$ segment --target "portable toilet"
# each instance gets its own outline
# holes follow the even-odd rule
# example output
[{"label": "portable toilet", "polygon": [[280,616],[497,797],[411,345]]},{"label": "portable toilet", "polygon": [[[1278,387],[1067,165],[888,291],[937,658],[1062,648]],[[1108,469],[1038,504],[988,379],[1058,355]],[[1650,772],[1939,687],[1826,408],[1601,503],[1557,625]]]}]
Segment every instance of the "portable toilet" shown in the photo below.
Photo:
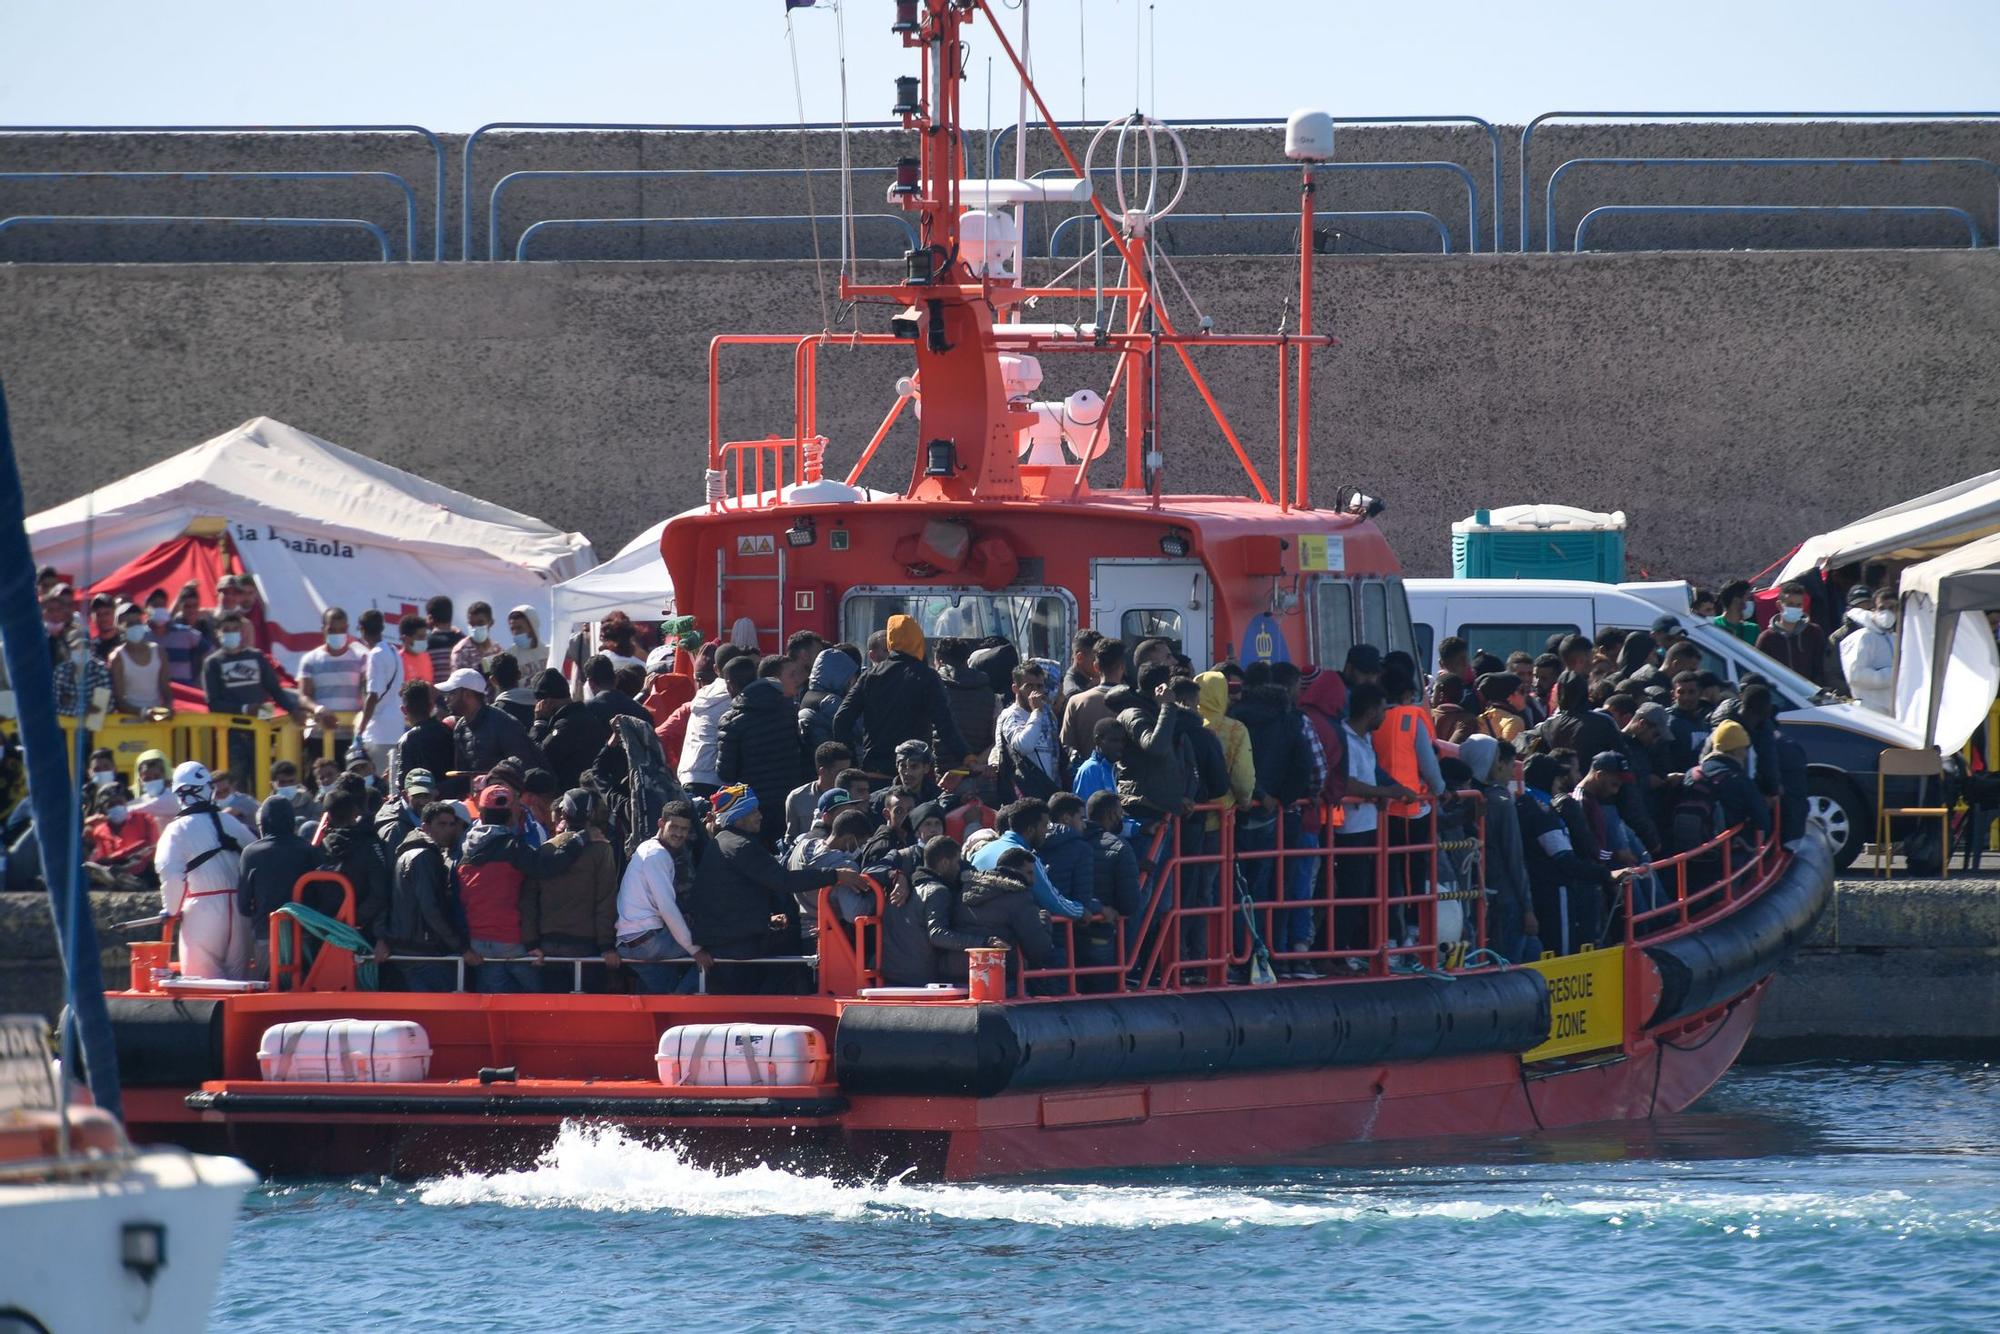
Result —
[{"label": "portable toilet", "polygon": [[1625,578],[1626,515],[1622,512],[1601,513],[1564,505],[1530,504],[1476,511],[1473,516],[1452,524],[1454,578],[1567,579],[1617,583]]}]

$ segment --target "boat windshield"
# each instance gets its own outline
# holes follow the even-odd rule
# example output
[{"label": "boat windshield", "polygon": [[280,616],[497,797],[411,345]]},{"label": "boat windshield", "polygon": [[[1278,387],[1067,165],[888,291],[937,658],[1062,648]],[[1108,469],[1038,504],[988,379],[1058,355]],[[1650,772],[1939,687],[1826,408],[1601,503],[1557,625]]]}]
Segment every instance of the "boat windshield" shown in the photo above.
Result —
[{"label": "boat windshield", "polygon": [[913,616],[928,639],[1004,637],[1024,656],[1066,661],[1070,633],[1070,601],[1058,590],[1036,589],[999,593],[979,589],[861,589],[853,590],[844,600],[842,621],[845,638],[859,645],[868,635],[885,627],[891,615]]}]

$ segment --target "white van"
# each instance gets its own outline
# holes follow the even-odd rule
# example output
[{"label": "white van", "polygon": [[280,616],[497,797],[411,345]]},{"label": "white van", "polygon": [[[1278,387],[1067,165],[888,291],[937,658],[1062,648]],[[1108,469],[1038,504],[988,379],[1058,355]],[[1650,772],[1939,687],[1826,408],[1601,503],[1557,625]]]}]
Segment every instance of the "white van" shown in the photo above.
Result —
[{"label": "white van", "polygon": [[1806,751],[1810,777],[1809,811],[1826,826],[1835,848],[1837,868],[1847,868],[1873,833],[1877,762],[1883,748],[1922,748],[1922,739],[1891,718],[1821,690],[1810,681],[1690,612],[1690,589],[1685,583],[1607,584],[1575,581],[1410,579],[1405,582],[1419,659],[1427,671],[1436,670],[1436,644],[1448,635],[1465,638],[1473,650],[1505,658],[1517,650],[1541,655],[1551,634],[1594,636],[1603,627],[1646,631],[1662,613],[1678,616],[1703,654],[1705,668],[1732,682],[1751,671],[1771,682],[1780,703],[1780,719],[1786,731]]}]

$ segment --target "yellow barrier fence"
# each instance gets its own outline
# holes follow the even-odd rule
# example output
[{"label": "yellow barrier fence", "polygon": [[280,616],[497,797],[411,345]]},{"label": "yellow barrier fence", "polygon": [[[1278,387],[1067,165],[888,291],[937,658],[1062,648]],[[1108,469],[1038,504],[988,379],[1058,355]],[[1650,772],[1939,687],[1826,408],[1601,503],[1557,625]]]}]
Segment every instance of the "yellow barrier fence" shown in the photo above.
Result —
[{"label": "yellow barrier fence", "polygon": [[[248,789],[256,794],[266,790],[271,765],[281,759],[303,764],[303,730],[289,718],[266,720],[248,716],[184,711],[157,722],[143,715],[111,714],[91,738],[91,746],[111,749],[120,773],[128,780],[134,779],[138,755],[157,748],[169,757],[170,766],[194,759],[214,770],[242,768]],[[62,718],[66,741],[74,749],[75,718]]]}]

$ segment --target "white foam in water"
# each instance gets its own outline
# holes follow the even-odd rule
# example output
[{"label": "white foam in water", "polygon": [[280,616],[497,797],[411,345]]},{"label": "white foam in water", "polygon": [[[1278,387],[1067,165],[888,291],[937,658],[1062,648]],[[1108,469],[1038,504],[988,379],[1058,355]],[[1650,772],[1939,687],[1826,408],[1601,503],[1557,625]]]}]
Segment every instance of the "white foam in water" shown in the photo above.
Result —
[{"label": "white foam in water", "polygon": [[1135,1228],[1211,1224],[1246,1226],[1299,1226],[1357,1216],[1362,1208],[1286,1202],[1240,1191],[1166,1187],[1032,1186],[920,1184],[902,1180],[852,1185],[764,1166],[724,1174],[689,1162],[675,1147],[644,1145],[615,1128],[568,1124],[534,1169],[488,1175],[469,1174],[424,1184],[417,1193],[424,1203],[435,1205],[493,1204],[622,1212],[668,1211],[704,1217],[821,1217],[844,1221],[894,1214],[1060,1226]]},{"label": "white foam in water", "polygon": [[[821,1218],[841,1221],[904,1217],[1084,1228],[1283,1227],[1425,1219],[1472,1224],[1502,1216],[1523,1220],[1588,1219],[1610,1227],[1643,1226],[1672,1219],[1734,1231],[1780,1220],[1815,1227],[1865,1221],[1923,1226],[1900,1190],[1842,1197],[1806,1191],[1707,1191],[1669,1184],[1577,1183],[1560,1195],[1520,1189],[1526,1181],[1459,1182],[1435,1192],[1275,1184],[1268,1192],[1201,1186],[938,1184],[898,1180],[853,1184],[761,1166],[725,1173],[694,1164],[673,1146],[650,1146],[613,1127],[568,1124],[533,1169],[487,1175],[467,1174],[424,1183],[416,1192],[422,1203],[439,1206],[483,1205],[732,1218]],[[1488,1198],[1465,1198],[1468,1188]]]}]

